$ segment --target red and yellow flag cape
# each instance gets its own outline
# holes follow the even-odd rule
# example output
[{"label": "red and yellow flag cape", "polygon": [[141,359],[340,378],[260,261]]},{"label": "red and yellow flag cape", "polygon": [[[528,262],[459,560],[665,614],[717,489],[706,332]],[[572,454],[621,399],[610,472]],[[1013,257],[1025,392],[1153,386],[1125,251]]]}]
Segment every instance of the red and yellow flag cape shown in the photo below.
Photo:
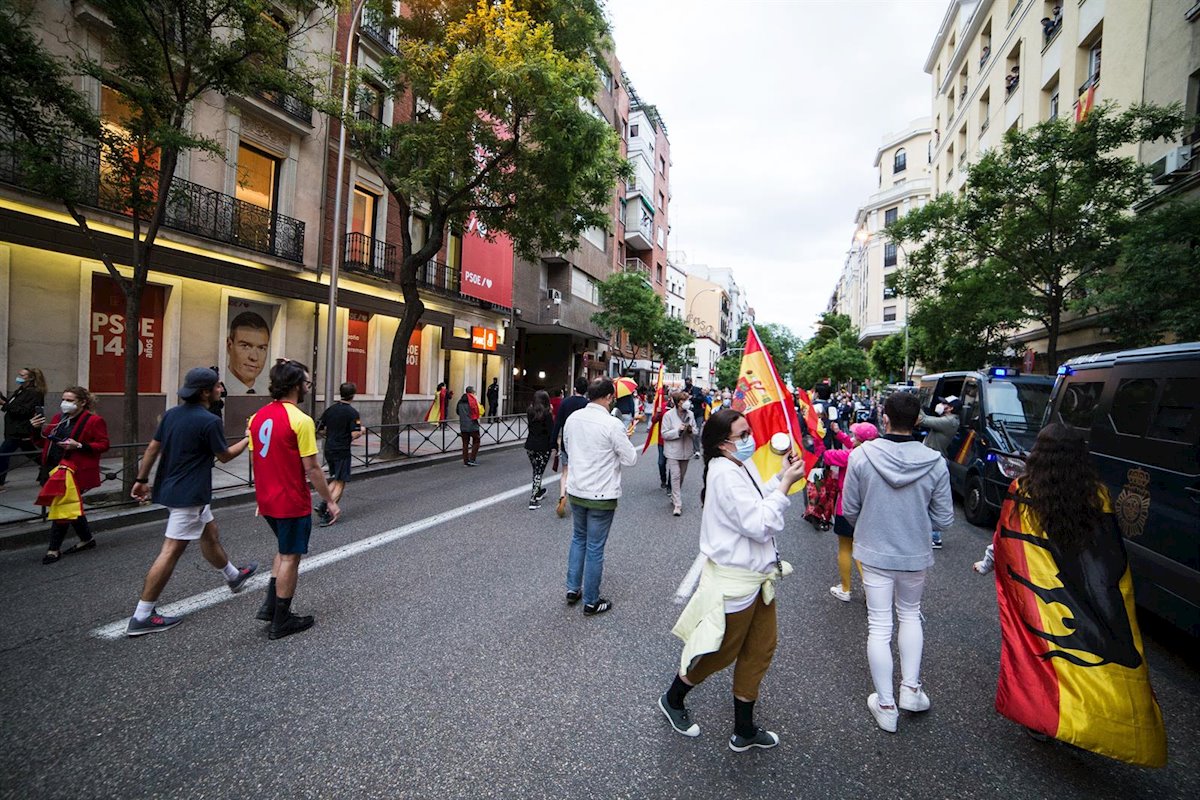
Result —
[{"label": "red and yellow flag cape", "polygon": [[436,423],[445,421],[445,416],[443,413],[443,406],[445,399],[445,389],[436,392],[435,396],[430,408],[425,417],[426,422]]},{"label": "red and yellow flag cape", "polygon": [[657,446],[661,440],[660,427],[662,414],[666,411],[667,406],[664,386],[665,364],[660,364],[653,403],[652,422],[643,450],[643,454],[652,446]]},{"label": "red and yellow flag cape", "polygon": [[1093,544],[1081,554],[1064,557],[1047,537],[1030,505],[1013,499],[1019,490],[1015,480],[1003,505],[993,542],[1002,645],[996,707],[1001,714],[1031,729],[1112,758],[1144,766],[1160,767],[1166,764],[1167,748],[1163,719],[1151,687],[1135,610],[1131,575],[1123,542],[1114,520],[1107,491],[1102,489],[1106,519]]},{"label": "red and yellow flag cape", "polygon": [[[760,475],[766,479],[778,473],[783,467],[784,457],[772,452],[769,445],[772,435],[781,432],[788,434],[791,441],[791,452],[808,460],[809,456],[799,445],[794,423],[794,415],[789,395],[774,366],[769,353],[762,345],[755,328],[752,324],[748,329],[746,345],[741,362],[739,376],[733,392],[732,408],[743,413],[750,427],[757,448],[752,459]],[[806,481],[802,479],[791,486],[791,494],[803,489]]]}]

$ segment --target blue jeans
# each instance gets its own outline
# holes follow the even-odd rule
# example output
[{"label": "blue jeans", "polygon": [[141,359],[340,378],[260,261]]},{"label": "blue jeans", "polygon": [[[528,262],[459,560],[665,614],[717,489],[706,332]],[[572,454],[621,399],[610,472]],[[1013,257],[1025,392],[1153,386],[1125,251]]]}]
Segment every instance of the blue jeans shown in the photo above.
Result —
[{"label": "blue jeans", "polygon": [[602,577],[605,547],[615,510],[592,509],[572,504],[573,522],[573,536],[569,552],[566,585],[568,591],[582,591],[583,603],[590,605],[598,602],[600,581]]},{"label": "blue jeans", "polygon": [[657,445],[658,455],[658,467],[660,478],[660,483],[665,486],[668,482],[667,465],[667,461],[664,452],[664,447],[661,442]]},{"label": "blue jeans", "polygon": [[33,445],[29,439],[6,438],[0,444],[0,485],[4,485],[10,465],[10,459],[13,454],[25,457],[32,461],[35,465],[40,465],[40,449]]}]

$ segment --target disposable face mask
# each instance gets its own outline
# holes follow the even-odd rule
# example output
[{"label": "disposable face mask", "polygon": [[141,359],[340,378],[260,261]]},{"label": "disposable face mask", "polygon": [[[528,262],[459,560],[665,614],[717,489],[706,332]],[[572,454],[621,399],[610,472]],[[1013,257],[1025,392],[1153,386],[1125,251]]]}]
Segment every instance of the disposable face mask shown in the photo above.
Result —
[{"label": "disposable face mask", "polygon": [[25,378],[21,376],[17,376],[15,379],[15,383],[19,385],[23,384],[27,381],[26,380]]},{"label": "disposable face mask", "polygon": [[753,437],[749,437],[739,441],[736,447],[735,454],[739,461],[745,462],[752,458],[756,450],[756,446]]},{"label": "disposable face mask", "polygon": [[686,411],[690,411],[692,408],[692,401],[686,401],[682,404],[682,408]]},{"label": "disposable face mask", "polygon": [[75,403],[67,401],[62,401],[60,404],[60,409],[63,414],[68,416],[74,414],[78,409],[78,405]]}]

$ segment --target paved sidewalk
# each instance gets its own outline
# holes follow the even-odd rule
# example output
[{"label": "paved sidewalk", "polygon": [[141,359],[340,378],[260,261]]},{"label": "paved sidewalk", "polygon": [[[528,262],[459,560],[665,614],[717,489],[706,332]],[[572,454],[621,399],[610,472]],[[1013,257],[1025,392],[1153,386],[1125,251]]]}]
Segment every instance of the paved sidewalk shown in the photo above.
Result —
[{"label": "paved sidewalk", "polygon": [[[399,443],[402,450],[411,454],[382,461],[378,457],[381,441],[377,431],[371,430],[353,445],[355,476],[383,474],[461,459],[458,427],[455,422],[439,426],[431,424],[411,427],[402,432]],[[20,547],[44,540],[46,524],[42,518],[42,509],[34,504],[39,488],[36,482],[37,467],[29,461],[20,462],[14,458],[8,477],[6,491],[0,493],[0,551]],[[93,530],[103,531],[165,517],[165,508],[155,505],[138,506],[129,501],[121,491],[122,452],[114,449],[115,456],[101,461],[102,485],[83,496]],[[253,496],[249,458],[241,457],[227,464],[215,463],[213,471],[214,507],[244,502]],[[483,423],[481,453],[506,449],[524,444],[525,430],[523,417],[518,421],[511,418]],[[144,448],[138,447],[139,458]]]}]

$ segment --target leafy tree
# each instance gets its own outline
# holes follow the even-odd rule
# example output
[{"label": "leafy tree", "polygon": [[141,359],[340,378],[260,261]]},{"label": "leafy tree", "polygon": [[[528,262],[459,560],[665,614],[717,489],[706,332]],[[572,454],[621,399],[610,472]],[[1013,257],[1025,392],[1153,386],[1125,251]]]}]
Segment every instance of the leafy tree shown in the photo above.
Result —
[{"label": "leafy tree", "polygon": [[[389,126],[358,118],[350,108],[344,119],[356,151],[380,176],[399,212],[401,237],[398,280],[404,299],[404,314],[392,346],[382,417],[383,425],[398,424],[405,380],[407,342],[425,310],[417,283],[418,270],[441,250],[448,229],[462,229],[472,218],[491,234],[507,233],[519,253],[534,259],[539,252],[572,249],[580,233],[591,227],[607,228],[615,183],[630,171],[619,155],[619,140],[611,125],[581,107],[580,98],[591,98],[599,88],[596,54],[607,49],[607,27],[599,0],[408,0],[400,17],[388,0],[371,0],[371,7],[398,32],[398,53],[383,59],[382,70],[391,95],[410,112],[401,121]],[[411,216],[420,209],[427,217],[429,237],[415,248],[410,233]],[[651,335],[637,337],[647,347]]]},{"label": "leafy tree", "polygon": [[660,356],[670,372],[679,372],[684,364],[694,359],[693,334],[686,324],[680,319],[662,314],[658,328],[653,338],[652,347],[653,351]]},{"label": "leafy tree", "polygon": [[835,341],[839,342],[844,347],[850,348],[857,347],[858,330],[852,323],[851,319],[848,315],[831,312],[825,312],[821,317],[817,325],[817,331],[815,335],[805,342],[800,352],[811,353]]},{"label": "leafy tree", "polygon": [[[871,377],[887,382],[895,382],[905,379],[905,352],[906,344],[904,332],[892,334],[881,340],[875,341],[868,352],[868,356],[871,366]],[[910,346],[909,351],[909,359],[911,365],[912,353]]]},{"label": "leafy tree", "polygon": [[[642,277],[635,273],[621,272],[612,275],[598,286],[602,311],[593,314],[592,321],[610,334],[615,341],[622,332],[629,342],[632,352],[632,359],[619,365],[623,371],[643,353],[650,355],[664,332],[663,323],[665,312],[662,300]],[[689,332],[688,343],[692,339]]]},{"label": "leafy tree", "polygon": [[1052,370],[1058,366],[1058,339],[1064,313],[1117,259],[1121,238],[1129,224],[1128,209],[1150,191],[1147,170],[1132,157],[1114,155],[1123,146],[1173,136],[1182,128],[1183,118],[1178,106],[1137,105],[1119,113],[1103,105],[1078,124],[1060,118],[1006,134],[1002,148],[987,152],[970,168],[964,196],[946,193],[888,226],[885,233],[893,240],[918,243],[908,251],[908,266],[901,272],[897,285],[902,293],[916,300],[944,293],[958,282],[965,271],[985,266],[1011,297],[1013,315],[1006,321],[1011,329],[1033,320],[1041,324],[1047,336],[1047,358]]},{"label": "leafy tree", "polygon": [[[124,354],[138,354],[141,305],[149,273],[153,267],[158,235],[168,215],[199,214],[174,190],[176,166],[192,150],[223,157],[224,142],[193,130],[188,120],[195,103],[208,94],[251,96],[268,92],[297,93],[305,75],[285,58],[291,44],[328,20],[328,10],[310,10],[312,3],[297,7],[297,24],[285,30],[266,15],[263,0],[89,0],[89,7],[107,22],[100,47],[75,46],[69,59],[52,55],[35,36],[39,26],[26,2],[0,0],[0,116],[9,134],[0,139],[0,153],[7,150],[23,183],[61,201],[125,297]],[[98,114],[70,82],[74,74],[88,75],[119,94],[123,107],[119,117],[102,126]],[[97,205],[131,218],[127,250],[111,252],[93,232]],[[124,358],[123,437],[131,442],[137,439],[139,358]],[[98,180],[95,156],[80,139],[97,142],[105,174]],[[130,267],[129,276],[118,270],[117,263]]]},{"label": "leafy tree", "polygon": [[830,342],[810,353],[801,355],[797,360],[792,373],[793,383],[797,386],[809,388],[828,376],[834,383],[865,379],[871,373],[871,366],[864,352],[856,346],[848,348],[839,342]]},{"label": "leafy tree", "polygon": [[1122,242],[1117,269],[1100,276],[1096,283],[1097,291],[1086,299],[1090,308],[1119,309],[1108,317],[1108,323],[1118,342],[1124,345],[1139,346],[1159,343],[1171,335],[1184,342],[1200,340],[1200,296],[1195,289],[1200,283],[1200,200],[1177,200],[1138,215]]},{"label": "leafy tree", "polygon": [[[799,338],[785,325],[777,323],[767,323],[755,326],[760,342],[770,355],[773,362],[782,379],[788,375],[801,344]],[[719,359],[716,368],[716,378],[719,386],[732,388],[736,383],[740,370],[742,351],[745,347],[750,324],[743,324],[739,330],[736,341],[732,343],[727,354]]]}]

